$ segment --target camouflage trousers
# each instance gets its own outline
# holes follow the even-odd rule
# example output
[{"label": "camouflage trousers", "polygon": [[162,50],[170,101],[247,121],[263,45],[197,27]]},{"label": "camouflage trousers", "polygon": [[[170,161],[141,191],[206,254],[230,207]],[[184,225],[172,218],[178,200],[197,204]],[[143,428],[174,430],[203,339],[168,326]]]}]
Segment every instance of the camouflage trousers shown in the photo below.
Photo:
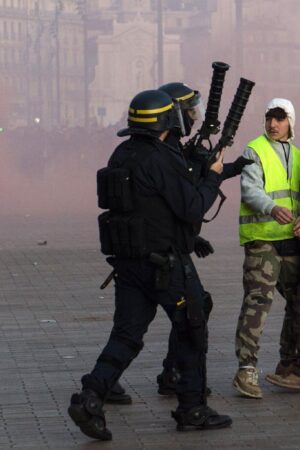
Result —
[{"label": "camouflage trousers", "polygon": [[286,301],[285,314],[280,339],[280,359],[294,359],[300,350],[300,255],[290,256],[279,256],[273,245],[265,241],[254,241],[245,245],[245,257],[243,269],[243,275],[244,297],[237,325],[235,347],[240,366],[251,365],[256,366],[257,362],[259,346],[259,340],[272,304],[275,288],[282,294]]}]

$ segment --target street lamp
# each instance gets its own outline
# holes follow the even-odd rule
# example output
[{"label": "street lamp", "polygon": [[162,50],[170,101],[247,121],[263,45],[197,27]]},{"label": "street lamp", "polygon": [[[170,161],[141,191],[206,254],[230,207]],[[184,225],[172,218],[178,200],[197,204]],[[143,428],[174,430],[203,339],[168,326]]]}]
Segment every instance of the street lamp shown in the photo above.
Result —
[{"label": "street lamp", "polygon": [[55,5],[54,18],[51,24],[50,29],[50,33],[55,40],[55,45],[56,67],[56,118],[57,126],[60,126],[61,116],[61,108],[60,101],[61,103],[60,71],[60,53],[59,30],[59,18],[63,10],[63,5],[62,0],[55,0]]},{"label": "street lamp", "polygon": [[159,85],[163,84],[164,76],[164,64],[163,43],[163,9],[162,0],[157,0],[157,56],[157,69],[158,85]]},{"label": "street lamp", "polygon": [[34,124],[36,125],[37,135],[40,142],[42,153],[44,159],[47,159],[48,155],[47,149],[46,134],[41,124],[41,118],[37,116],[33,119]]},{"label": "street lamp", "polygon": [[78,13],[82,20],[83,32],[83,56],[84,60],[83,63],[84,67],[83,80],[84,108],[84,123],[86,128],[90,127],[89,126],[89,91],[88,54],[88,32],[87,21],[88,9],[87,0],[76,0],[76,9]]}]

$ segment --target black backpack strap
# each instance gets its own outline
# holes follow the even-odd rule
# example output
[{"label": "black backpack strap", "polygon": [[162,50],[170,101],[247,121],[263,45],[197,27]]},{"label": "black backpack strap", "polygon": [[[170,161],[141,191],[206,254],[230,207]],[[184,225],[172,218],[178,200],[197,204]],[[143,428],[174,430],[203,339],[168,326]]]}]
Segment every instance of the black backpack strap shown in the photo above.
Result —
[{"label": "black backpack strap", "polygon": [[220,201],[216,212],[213,216],[212,218],[208,219],[203,218],[203,223],[208,223],[215,219],[217,216],[223,204],[226,199],[226,197],[223,192],[219,189],[218,190],[218,194],[220,197]]}]

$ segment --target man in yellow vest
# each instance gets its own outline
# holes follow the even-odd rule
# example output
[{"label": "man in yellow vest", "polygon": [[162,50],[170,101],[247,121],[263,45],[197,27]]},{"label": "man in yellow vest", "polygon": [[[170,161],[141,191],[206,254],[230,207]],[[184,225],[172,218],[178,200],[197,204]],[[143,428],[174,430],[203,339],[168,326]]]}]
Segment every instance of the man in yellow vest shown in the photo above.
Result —
[{"label": "man in yellow vest", "polygon": [[248,143],[244,153],[245,157],[254,160],[254,164],[244,167],[241,178],[240,241],[245,251],[245,259],[243,269],[244,298],[237,326],[236,337],[236,354],[240,365],[232,385],[245,397],[262,398],[262,392],[258,382],[258,373],[256,369],[260,338],[273,298],[276,286],[286,300],[286,312],[280,340],[280,360],[274,373],[266,376],[267,381],[282,386],[300,390],[300,360],[296,361],[300,346],[300,244],[296,233],[300,234],[299,217],[300,159],[300,152],[292,143],[294,136],[295,113],[292,103],[285,99],[275,98],[267,106],[265,117],[265,133]]}]

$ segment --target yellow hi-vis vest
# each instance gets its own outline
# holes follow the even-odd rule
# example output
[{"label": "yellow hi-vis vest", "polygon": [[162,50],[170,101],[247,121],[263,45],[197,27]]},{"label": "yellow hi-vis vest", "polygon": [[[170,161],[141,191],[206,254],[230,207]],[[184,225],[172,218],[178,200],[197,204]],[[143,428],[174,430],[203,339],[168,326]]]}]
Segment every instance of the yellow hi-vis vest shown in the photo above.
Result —
[{"label": "yellow hi-vis vest", "polygon": [[[287,171],[283,166],[278,156],[265,136],[263,135],[249,142],[247,146],[253,149],[259,157],[261,162],[264,174],[265,184],[264,188],[267,195],[273,200],[276,205],[287,208],[292,211],[295,218],[298,214],[298,208],[300,196],[300,153],[299,149],[292,145],[290,146],[292,154],[292,175],[290,179],[287,179]],[[239,222],[240,240],[241,245],[254,240],[258,240],[273,241],[294,238],[293,230],[294,222],[282,226],[269,215],[259,213],[248,206],[241,201]]]}]

